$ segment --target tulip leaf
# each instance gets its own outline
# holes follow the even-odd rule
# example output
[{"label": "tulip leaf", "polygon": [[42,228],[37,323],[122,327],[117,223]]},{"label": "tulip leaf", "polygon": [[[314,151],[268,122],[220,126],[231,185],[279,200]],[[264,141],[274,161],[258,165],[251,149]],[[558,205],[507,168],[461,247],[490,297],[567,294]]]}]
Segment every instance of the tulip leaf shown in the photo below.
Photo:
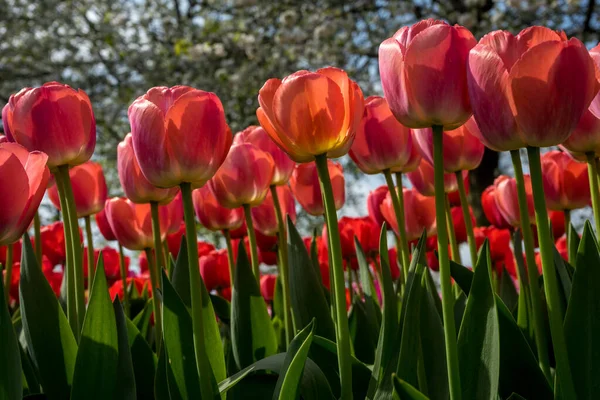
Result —
[{"label": "tulip leaf", "polygon": [[317,272],[311,266],[311,261],[305,246],[296,228],[288,215],[287,225],[288,229],[288,249],[289,271],[290,294],[291,308],[296,326],[306,326],[315,318],[315,334],[321,336],[334,340],[335,338],[335,327],[329,311],[329,306],[324,294]]},{"label": "tulip leaf", "polygon": [[155,371],[158,363],[156,355],[152,351],[148,343],[136,326],[132,321],[126,318],[126,323],[128,338],[128,343],[131,354],[135,381],[138,398],[143,399],[149,398],[150,400],[154,395],[154,389]]},{"label": "tulip leaf", "polygon": [[394,394],[394,398],[402,400],[428,400],[428,397],[422,393],[417,389],[409,383],[401,379],[400,379],[395,375],[393,376]]},{"label": "tulip leaf", "polygon": [[568,250],[567,248],[568,254],[568,259],[570,263],[574,263],[576,260],[576,258],[581,239],[571,223],[568,228]]},{"label": "tulip leaf", "polygon": [[564,260],[554,245],[553,246],[554,264],[559,285],[559,295],[561,300],[560,305],[561,303],[560,315],[565,316],[569,299],[571,298],[572,288],[572,281],[574,273],[574,268]]},{"label": "tulip leaf", "polygon": [[153,298],[151,298],[146,301],[142,310],[136,315],[132,321],[135,325],[143,337],[147,338],[149,335],[150,322],[153,311]]},{"label": "tulip leaf", "polygon": [[358,359],[367,364],[373,364],[375,360],[375,353],[377,345],[381,322],[381,312],[371,297],[366,296],[364,302],[357,296],[353,296],[352,309],[349,318],[349,329],[355,355]]},{"label": "tulip leaf", "polygon": [[290,344],[281,370],[279,376],[273,396],[273,400],[281,399],[281,400],[298,398],[299,386],[304,370],[305,365],[312,342],[314,334],[314,319],[311,323],[297,334]]},{"label": "tulip leaf", "polygon": [[[313,237],[311,242],[310,251],[310,257],[317,276],[317,278],[321,286],[324,287],[323,284],[321,273],[318,256],[318,250],[316,238],[316,232],[314,237],[313,235]],[[324,290],[326,290],[325,287]]]},{"label": "tulip leaf", "polygon": [[117,295],[112,303],[116,321],[118,340],[118,357],[116,388],[112,399],[133,400],[137,398],[135,377],[131,352],[129,345],[129,341],[125,313]]},{"label": "tulip leaf", "polygon": [[[150,399],[154,398],[157,400],[170,400],[171,398],[169,391],[168,379],[169,379],[174,380],[174,377],[171,376],[167,379],[167,375],[170,373],[172,376],[172,371],[168,364],[166,355],[165,346],[161,346],[159,353],[154,383],[154,393],[152,397],[147,397]],[[179,394],[177,395],[180,397],[174,397],[177,399],[181,398]],[[175,391],[176,387],[171,390]]]},{"label": "tulip leaf", "polygon": [[185,236],[182,236],[179,251],[171,277],[171,282],[173,287],[187,308],[191,311],[191,289],[189,275],[189,267],[187,243]]},{"label": "tulip leaf", "polygon": [[231,306],[229,302],[224,298],[216,295],[210,294],[210,298],[213,308],[215,314],[219,320],[225,324],[229,325],[231,316]]},{"label": "tulip leaf", "polygon": [[28,236],[24,234],[20,278],[20,304],[23,326],[23,330],[32,360],[39,374],[39,379],[45,393],[50,400],[69,398],[77,354],[77,343],[64,313],[58,302],[54,293],[39,266]]},{"label": "tulip leaf", "polygon": [[364,296],[372,298],[379,309],[379,303],[375,289],[372,276],[369,270],[369,265],[365,254],[363,249],[355,235],[354,241],[359,269],[359,280]]},{"label": "tulip leaf", "polygon": [[590,224],[588,220],[585,226],[576,259],[576,267],[573,279],[572,289],[564,324],[566,341],[570,364],[578,399],[591,399],[596,398],[600,392],[600,383],[598,379],[600,372],[600,344],[597,339],[600,334],[600,321],[598,317],[600,313],[600,250]]},{"label": "tulip leaf", "polygon": [[27,386],[27,394],[32,394],[41,393],[41,387],[34,367],[30,357],[28,353],[24,350],[22,346],[19,346],[20,355],[22,366],[23,374],[25,378]]},{"label": "tulip leaf", "polygon": [[8,400],[20,400],[23,394],[22,379],[22,368],[20,352],[20,347],[17,338],[5,299],[4,287],[0,282],[0,346],[2,350],[0,353],[0,398]]},{"label": "tulip leaf", "polygon": [[505,267],[503,265],[503,270],[501,275],[499,278],[499,295],[505,304],[510,310],[514,310],[517,305],[518,301],[518,294],[515,287],[514,283],[511,277],[508,273]]}]

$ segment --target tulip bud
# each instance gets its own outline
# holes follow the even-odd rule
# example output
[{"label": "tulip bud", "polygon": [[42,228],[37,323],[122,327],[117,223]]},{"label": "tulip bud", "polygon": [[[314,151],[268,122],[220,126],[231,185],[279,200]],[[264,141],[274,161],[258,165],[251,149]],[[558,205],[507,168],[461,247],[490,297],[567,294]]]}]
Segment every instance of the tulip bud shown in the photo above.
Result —
[{"label": "tulip bud", "polygon": [[554,150],[542,155],[541,159],[542,165],[542,176],[544,191],[548,208],[552,210],[561,211],[582,208],[590,204],[591,197],[588,176],[588,171],[587,164],[578,162],[565,153]]},{"label": "tulip bud", "polygon": [[275,284],[278,276],[270,274],[263,274],[260,279],[260,285],[261,293],[263,297],[266,301],[272,301],[274,296]]},{"label": "tulip bud", "polygon": [[[424,159],[422,159],[418,169],[407,174],[409,180],[415,189],[425,196],[434,196],[435,192],[434,187],[434,166]],[[456,175],[452,173],[446,173],[444,176],[444,187],[446,193],[451,193],[458,190],[458,185],[456,179]],[[468,175],[468,172],[463,170],[462,174],[465,179]]]},{"label": "tulip bud", "polygon": [[229,274],[229,270],[227,253],[225,249],[214,250],[207,254],[200,257],[199,259],[200,271],[205,284],[208,291],[225,287],[229,287],[231,283]]},{"label": "tulip bud", "polygon": [[[263,202],[259,205],[251,209],[252,218],[255,229],[265,235],[272,236],[278,233],[278,227],[276,213],[271,192],[269,192]],[[276,190],[281,210],[282,217],[285,221],[288,215],[291,219],[294,224],[296,220],[295,200],[288,185],[278,186]]]},{"label": "tulip bud", "polygon": [[[318,174],[315,162],[297,165],[290,180],[290,185],[294,196],[308,214],[321,217],[324,213],[324,209]],[[345,201],[345,180],[341,164],[328,160],[328,168],[332,186],[336,210],[341,209]]]},{"label": "tulip bud", "polygon": [[[229,209],[220,205],[209,186],[210,185],[206,185],[201,188],[197,189],[192,192],[193,205],[197,216],[203,226],[212,231],[227,230],[235,230],[242,227],[244,216],[242,208]],[[244,232],[246,231],[244,226]]]},{"label": "tulip bud", "polygon": [[381,212],[380,207],[385,198],[389,192],[387,185],[383,185],[370,192],[367,198],[367,203],[368,213],[373,222],[378,226],[381,227],[385,220]]}]

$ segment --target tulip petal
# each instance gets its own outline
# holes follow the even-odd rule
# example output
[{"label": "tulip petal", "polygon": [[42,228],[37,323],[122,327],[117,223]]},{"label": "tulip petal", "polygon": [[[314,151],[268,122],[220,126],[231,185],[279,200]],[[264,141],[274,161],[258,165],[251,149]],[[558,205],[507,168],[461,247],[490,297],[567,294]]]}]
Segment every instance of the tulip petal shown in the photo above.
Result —
[{"label": "tulip petal", "polygon": [[517,36],[517,49],[519,56],[523,55],[528,50],[542,43],[550,41],[563,41],[566,37],[553,30],[542,26],[532,26],[521,31]]},{"label": "tulip petal", "polygon": [[497,54],[502,60],[504,64],[505,70],[509,71],[518,59],[520,55],[517,48],[517,38],[509,32],[500,30],[489,33],[483,36],[476,47],[471,50],[471,54],[478,47],[485,46],[491,51]]},{"label": "tulip petal", "polygon": [[0,147],[0,190],[3,194],[0,197],[0,245],[11,243],[18,239],[19,233],[17,227],[25,206],[27,204],[30,190],[28,183],[28,177],[23,166],[17,157],[10,151],[4,148],[5,144]]},{"label": "tulip petal", "polygon": [[24,168],[28,177],[29,189],[29,193],[28,200],[19,221],[19,230],[22,233],[28,228],[46,191],[46,187],[50,177],[50,172],[46,165],[49,157],[44,153],[38,152],[32,152],[29,156]]}]

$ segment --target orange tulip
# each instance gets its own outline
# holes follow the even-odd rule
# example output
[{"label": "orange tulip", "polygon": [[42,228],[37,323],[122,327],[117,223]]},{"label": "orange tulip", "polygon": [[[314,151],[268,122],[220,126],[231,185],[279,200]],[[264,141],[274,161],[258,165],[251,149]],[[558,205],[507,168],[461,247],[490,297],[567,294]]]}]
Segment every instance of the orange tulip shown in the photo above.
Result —
[{"label": "orange tulip", "polygon": [[[471,170],[478,167],[483,157],[485,148],[483,144],[479,139],[479,129],[475,121],[472,117],[465,124],[458,128],[453,130],[443,132],[443,153],[444,169],[447,173],[451,173],[463,170]],[[433,166],[433,132],[431,128],[415,129],[415,141],[423,157]]]},{"label": "orange tulip", "polygon": [[132,103],[128,111],[134,150],[142,173],[152,185],[163,188],[171,188],[187,181],[197,188],[203,185],[212,177],[223,162],[232,143],[232,133],[226,122],[222,103],[215,94],[184,86],[176,86],[171,88],[157,87],[151,89]]},{"label": "orange tulip", "polygon": [[[221,206],[209,186],[210,185],[206,185],[201,188],[197,189],[192,192],[193,205],[197,216],[203,226],[212,231],[227,230],[234,230],[241,227],[244,219],[243,209],[239,208],[231,209]],[[246,231],[245,226],[242,230]]]},{"label": "orange tulip", "polygon": [[442,21],[428,19],[400,29],[393,36],[382,43],[379,49],[379,67],[383,91],[392,111],[397,119],[404,125],[411,128],[423,128],[440,125],[449,130],[457,128],[469,119],[472,113],[468,94],[466,78],[466,64],[469,51],[476,44],[476,40],[466,28],[457,25],[451,26]]},{"label": "orange tulip", "polygon": [[366,99],[364,114],[356,132],[356,136],[349,152],[350,157],[363,172],[369,174],[381,173],[385,170],[401,170],[409,160],[414,146],[410,129],[399,123],[392,114],[385,99],[377,96],[372,96]]},{"label": "orange tulip", "polygon": [[[315,162],[297,165],[290,180],[290,185],[294,196],[308,214],[321,217],[324,213],[324,208],[318,175]],[[328,160],[328,168],[331,180],[336,210],[341,209],[345,201],[345,180],[341,164]]]},{"label": "orange tulip", "polygon": [[554,150],[542,155],[541,159],[542,165],[542,173],[544,192],[546,198],[547,206],[550,210],[562,211],[582,208],[590,204],[591,198],[588,176],[588,169],[587,164],[578,162],[565,153]]},{"label": "orange tulip", "polygon": [[[89,161],[70,169],[69,174],[73,191],[77,214],[77,218],[80,218],[98,213],[103,209],[107,199],[108,191],[102,167],[99,163]],[[48,195],[54,206],[59,210],[61,209],[60,204],[59,197],[56,185],[52,185],[48,190]]]},{"label": "orange tulip", "polygon": [[516,37],[506,31],[496,31],[484,36],[470,52],[468,64],[468,85],[475,118],[481,131],[481,139],[486,146],[498,151],[514,150],[525,146],[546,147],[560,144],[566,140],[579,121],[600,88],[594,64],[583,43],[574,37],[568,41],[564,32],[556,32],[544,27],[534,26],[521,31]]},{"label": "orange tulip", "polygon": [[275,167],[271,185],[286,185],[293,171],[295,164],[283,150],[277,146],[262,127],[258,126],[251,126],[235,135],[234,140],[234,144],[244,143],[249,143],[254,145],[258,148],[270,154],[273,159]]},{"label": "orange tulip", "polygon": [[258,98],[260,106],[256,111],[259,122],[274,142],[286,152],[296,162],[306,162],[314,160],[315,156],[325,154],[330,158],[337,158],[347,153],[354,139],[355,131],[363,115],[364,103],[362,92],[357,84],[349,78],[344,70],[328,67],[313,72],[301,70],[283,79],[269,79],[260,90]]},{"label": "orange tulip", "polygon": [[[264,235],[269,236],[273,236],[278,232],[278,228],[273,199],[270,191],[263,202],[259,205],[251,209],[252,218],[255,229]],[[277,195],[281,208],[281,213],[284,219],[289,216],[295,224],[296,218],[295,201],[290,189],[287,185],[276,187]]]},{"label": "orange tulip", "polygon": [[[495,198],[498,209],[506,221],[513,227],[521,227],[517,188],[516,179],[505,176],[499,176],[494,183],[495,188],[494,193]],[[524,175],[524,181],[530,220],[534,223],[535,217],[533,198],[533,193],[531,183],[530,175]]]},{"label": "orange tulip", "polygon": [[208,184],[219,203],[227,208],[236,208],[246,204],[253,206],[259,205],[265,198],[269,190],[274,171],[274,165],[273,158],[267,153],[248,143],[232,145],[228,155],[220,168]]},{"label": "orange tulip", "polygon": [[[435,213],[435,198],[423,195],[416,190],[403,188],[405,215],[405,225],[407,240],[411,241],[419,238],[425,229],[427,236],[435,235],[437,231]],[[392,202],[391,196],[389,192],[380,206],[380,210],[388,225],[390,225],[395,232],[399,233],[398,225]]]},{"label": "orange tulip", "polygon": [[[433,165],[429,163],[426,159],[422,159],[418,169],[407,174],[407,176],[415,189],[425,196],[434,196],[435,191],[434,188],[434,170]],[[444,180],[445,192],[448,193],[454,192],[458,190],[458,185],[456,179],[456,174],[446,173],[444,176]],[[463,171],[463,178],[467,180],[468,173],[467,171]]]},{"label": "orange tulip", "polygon": [[9,140],[19,143],[30,151],[41,151],[47,154],[49,168],[63,165],[79,165],[89,160],[94,150],[96,142],[96,125],[91,103],[87,95],[81,90],[74,90],[70,86],[55,82],[49,82],[38,88],[25,88],[10,97],[8,105],[3,110],[3,118],[4,130]]},{"label": "orange tulip", "polygon": [[47,155],[38,151],[29,152],[25,147],[15,143],[0,143],[0,193],[3,193],[0,197],[0,246],[17,242],[29,226],[36,212],[43,197],[50,175],[49,169],[46,165],[48,159]]}]

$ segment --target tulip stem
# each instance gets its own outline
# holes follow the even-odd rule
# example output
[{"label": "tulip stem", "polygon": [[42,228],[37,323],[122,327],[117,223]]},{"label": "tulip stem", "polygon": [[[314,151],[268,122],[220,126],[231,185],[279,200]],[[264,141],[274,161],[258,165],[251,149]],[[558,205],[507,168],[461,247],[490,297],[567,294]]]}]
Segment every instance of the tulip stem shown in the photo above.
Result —
[{"label": "tulip stem", "polygon": [[[577,398],[571,373],[565,339],[563,324],[564,311],[561,307],[559,291],[554,263],[553,244],[550,230],[542,179],[542,174],[540,156],[540,149],[536,147],[527,147],[528,154],[538,235],[542,264],[544,286],[548,308],[548,313],[552,340],[556,362],[556,371],[564,398]],[[531,264],[530,269],[535,269],[535,264]]]},{"label": "tulip stem", "polygon": [[127,282],[127,274],[124,254],[122,245],[118,242],[119,258],[119,265],[122,283],[123,289],[123,302],[125,313],[129,318],[130,316],[129,292]]},{"label": "tulip stem", "polygon": [[513,165],[517,189],[520,218],[526,257],[527,272],[528,276],[523,278],[523,283],[529,287],[531,309],[533,314],[534,332],[539,364],[547,380],[552,385],[552,377],[550,372],[549,361],[547,350],[547,342],[544,318],[542,309],[541,294],[538,282],[539,278],[535,256],[535,250],[533,235],[530,218],[521,159],[519,150],[511,150],[510,152]]},{"label": "tulip stem", "polygon": [[161,305],[159,300],[160,296],[159,287],[159,280],[157,272],[157,261],[154,253],[151,248],[146,248],[145,251],[147,257],[153,294],[153,308],[155,324],[156,344],[156,351],[159,352],[162,344],[162,318]]},{"label": "tulip stem", "polygon": [[598,169],[594,154],[595,153],[591,152],[586,154],[588,162],[588,171],[590,186],[592,205],[594,215],[594,219],[596,228],[596,236],[600,235],[600,197],[598,185]]},{"label": "tulip stem", "polygon": [[34,213],[34,228],[35,248],[35,252],[38,263],[40,266],[42,263],[42,254],[41,231],[41,223],[40,219],[39,212]]},{"label": "tulip stem", "polygon": [[6,246],[7,250],[6,256],[5,275],[5,283],[4,281],[5,289],[5,294],[7,307],[9,307],[10,301],[10,289],[12,281],[13,257],[13,244],[11,243]]},{"label": "tulip stem", "polygon": [[88,291],[91,291],[91,289],[95,274],[94,255],[94,251],[92,234],[90,216],[84,216],[86,234],[87,248],[88,274]]},{"label": "tulip stem", "polygon": [[191,296],[193,335],[196,364],[200,382],[201,396],[204,399],[213,399],[215,395],[210,377],[214,375],[206,352],[204,336],[203,317],[203,301],[201,289],[202,282],[202,278],[200,274],[195,216],[192,199],[192,189],[190,183],[185,182],[180,185],[184,210],[184,215],[186,238],[188,252],[189,272]]},{"label": "tulip stem", "polygon": [[457,263],[462,264],[461,255],[460,256],[459,245],[456,236],[451,210],[448,194],[445,194],[445,208],[447,228],[452,255],[452,260]]},{"label": "tulip stem", "polygon": [[336,335],[336,341],[341,387],[341,399],[346,400],[351,400],[353,396],[352,389],[352,368],[348,321],[346,309],[346,301],[344,275],[341,246],[338,223],[332,187],[327,162],[327,156],[324,154],[315,157],[315,161],[318,173],[325,211],[329,245],[330,257],[333,279],[333,295],[335,307]]},{"label": "tulip stem", "polygon": [[395,213],[398,227],[398,231],[400,238],[400,245],[398,249],[402,260],[402,266],[401,283],[408,275],[408,271],[410,252],[408,248],[408,243],[406,233],[404,209],[404,203],[401,175],[398,173],[397,184],[397,190],[394,184],[390,170],[386,169],[383,173],[387,184]]},{"label": "tulip stem", "polygon": [[471,260],[471,264],[474,270],[477,262],[477,248],[475,240],[473,224],[472,223],[468,200],[467,199],[465,187],[463,178],[462,171],[456,171],[456,177],[460,199],[461,206],[466,230]]},{"label": "tulip stem", "polygon": [[279,272],[282,283],[283,295],[283,305],[285,316],[284,323],[286,334],[286,349],[295,335],[295,328],[292,323],[291,301],[290,297],[289,274],[289,270],[287,246],[287,237],[286,224],[284,220],[287,216],[283,216],[280,203],[275,185],[271,185],[270,190],[274,206],[278,228],[278,247],[280,270]]},{"label": "tulip stem", "polygon": [[251,206],[248,204],[244,204],[243,207],[245,219],[249,241],[251,260],[253,272],[258,283],[260,283],[260,273],[256,237],[251,216]]},{"label": "tulip stem", "polygon": [[78,339],[85,314],[85,298],[82,260],[82,249],[80,239],[80,235],[74,196],[71,184],[68,165],[57,166],[57,171],[56,178],[62,181],[62,185],[65,207],[63,209],[63,215],[66,225],[70,231],[71,240],[70,247],[73,276],[75,300],[75,308],[77,316],[77,332],[76,337]]},{"label": "tulip stem", "polygon": [[157,269],[156,273],[158,278],[158,272],[167,267],[167,265],[162,265],[166,259],[163,256],[163,250],[161,236],[161,232],[159,214],[159,207],[158,202],[154,201],[150,201],[151,210],[152,228],[154,244],[154,248],[157,262],[156,260]]},{"label": "tulip stem", "polygon": [[228,261],[230,280],[230,285],[233,290],[234,284],[234,268],[235,262],[233,252],[233,247],[231,241],[231,237],[229,229],[224,229],[223,232],[224,237],[226,242]]},{"label": "tulip stem", "polygon": [[448,377],[450,393],[450,399],[456,400],[461,398],[461,385],[460,381],[454,313],[454,298],[450,276],[450,268],[448,254],[448,239],[445,214],[446,202],[444,183],[443,150],[443,126],[434,125],[432,128],[433,132],[434,174],[436,215],[438,236],[438,246],[440,281],[442,294],[442,305],[446,354]]},{"label": "tulip stem", "polygon": [[575,262],[576,253],[572,254],[571,253],[571,239],[572,241],[571,232],[571,213],[569,209],[565,209],[563,212],[564,216],[565,226],[565,231],[567,243],[567,254],[568,262],[572,264]]}]

